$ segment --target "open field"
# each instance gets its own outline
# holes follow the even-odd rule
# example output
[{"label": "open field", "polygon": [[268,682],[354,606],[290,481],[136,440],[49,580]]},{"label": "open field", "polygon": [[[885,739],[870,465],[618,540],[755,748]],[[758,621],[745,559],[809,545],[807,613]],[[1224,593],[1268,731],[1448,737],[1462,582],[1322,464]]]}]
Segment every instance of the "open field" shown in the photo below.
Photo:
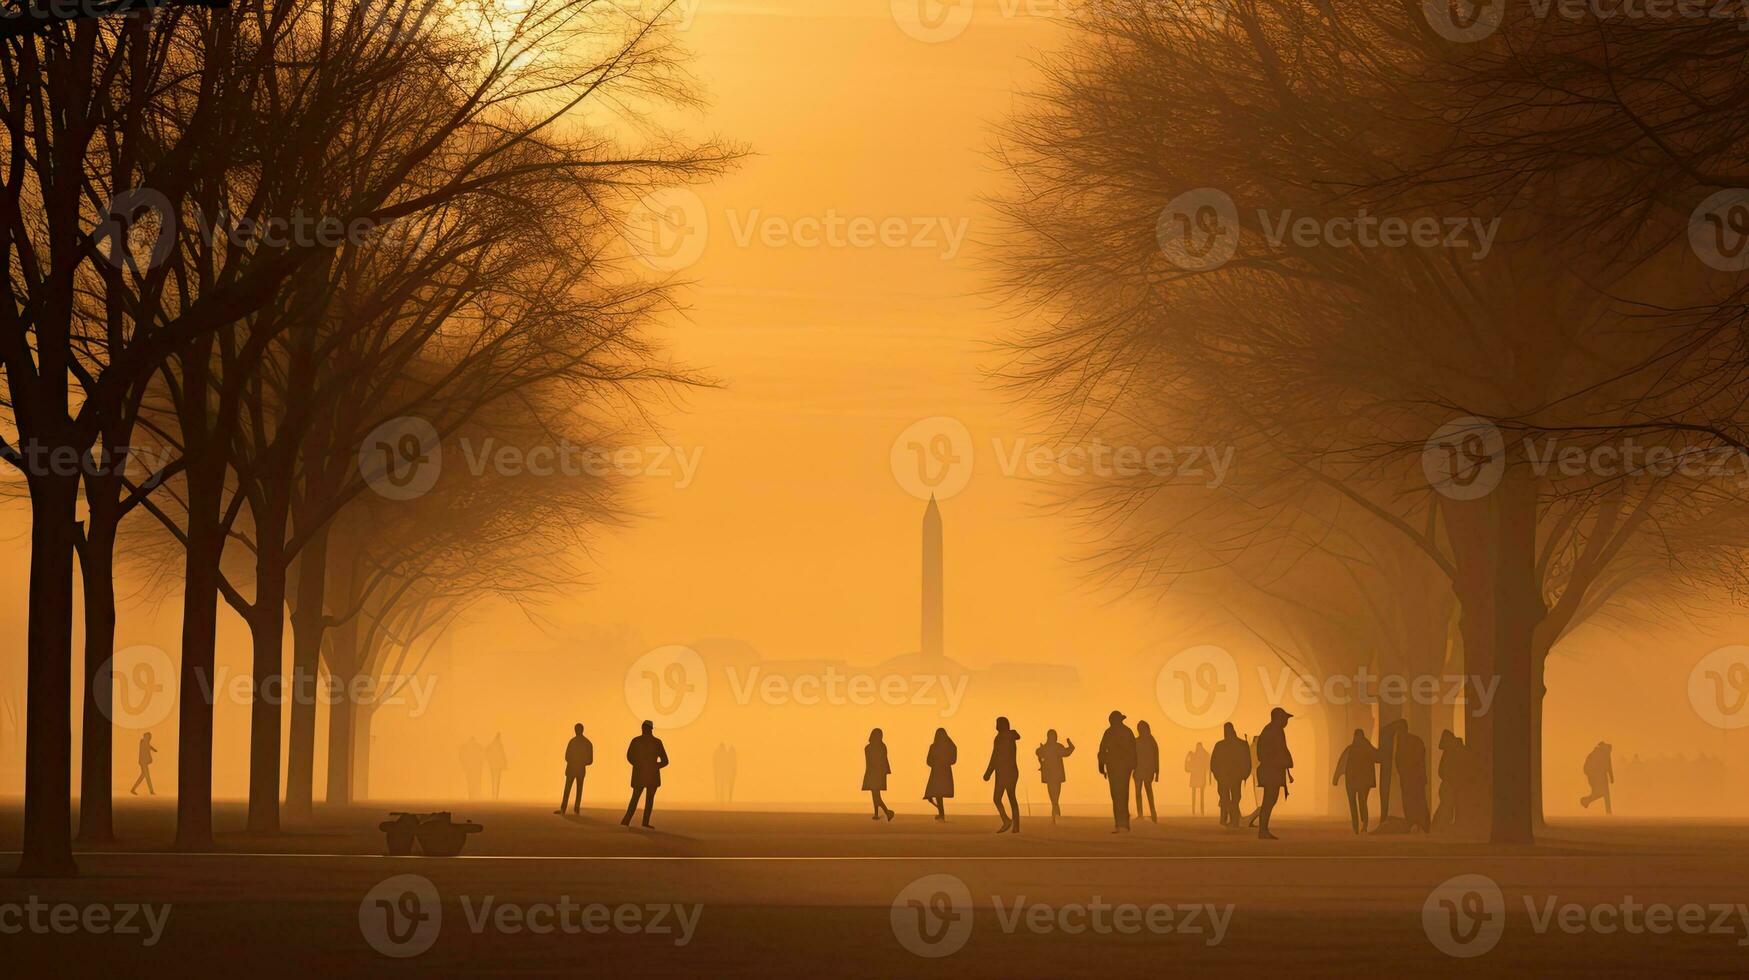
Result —
[{"label": "open field", "polygon": [[[1098,968],[1118,976],[1162,971],[1251,975],[1291,968],[1310,973],[1617,975],[1742,973],[1749,951],[1749,923],[1739,905],[1749,891],[1741,827],[1610,823],[1557,826],[1537,849],[1498,850],[1451,840],[1353,836],[1334,822],[1278,820],[1279,843],[1223,832],[1209,821],[1174,818],[1119,837],[1093,817],[1027,821],[1022,835],[995,835],[989,815],[966,812],[944,824],[909,814],[890,824],[854,815],[679,810],[658,814],[657,831],[626,830],[604,809],[565,819],[536,808],[486,807],[457,812],[486,826],[459,860],[382,857],[377,808],[323,812],[309,829],[268,839],[225,833],[217,854],[161,854],[171,830],[169,807],[135,804],[117,815],[123,844],[81,854],[82,878],[68,881],[0,880],[0,903],[165,905],[160,938],[43,930],[0,935],[0,953],[26,970],[154,976],[237,969],[253,975],[327,974],[636,972],[643,975],[1052,976]],[[1476,949],[1500,922],[1497,945],[1473,959],[1451,957],[1434,946],[1423,911],[1436,887],[1464,873],[1484,875],[1499,886],[1502,905],[1457,897]],[[384,880],[405,873],[429,879],[440,912],[429,934],[414,931],[425,911],[397,884],[370,894]],[[16,849],[19,812],[0,813],[0,843]],[[389,914],[401,912],[401,943],[385,938]],[[1668,924],[1637,910],[1662,903],[1673,907]],[[429,944],[416,956],[393,958],[373,945],[397,952]],[[1715,907],[1687,913],[1693,932],[1680,927],[1683,905]],[[241,826],[242,813],[223,809],[222,826]]]}]

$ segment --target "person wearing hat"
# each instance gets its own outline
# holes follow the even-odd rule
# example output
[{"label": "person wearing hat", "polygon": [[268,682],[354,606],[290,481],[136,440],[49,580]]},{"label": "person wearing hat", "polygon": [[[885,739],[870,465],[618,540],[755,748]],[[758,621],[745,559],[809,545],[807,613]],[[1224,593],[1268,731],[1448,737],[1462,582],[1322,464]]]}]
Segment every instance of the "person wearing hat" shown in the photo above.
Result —
[{"label": "person wearing hat", "polygon": [[1277,839],[1270,831],[1270,816],[1275,805],[1291,778],[1289,771],[1293,766],[1293,760],[1285,739],[1285,726],[1292,715],[1280,707],[1272,709],[1270,722],[1260,732],[1257,741],[1257,780],[1264,793],[1260,809],[1259,839]]},{"label": "person wearing hat", "polygon": [[1097,753],[1098,771],[1108,779],[1114,814],[1114,833],[1130,829],[1128,800],[1132,777],[1137,761],[1136,737],[1124,723],[1125,715],[1114,709],[1109,715],[1109,727],[1104,733]]}]

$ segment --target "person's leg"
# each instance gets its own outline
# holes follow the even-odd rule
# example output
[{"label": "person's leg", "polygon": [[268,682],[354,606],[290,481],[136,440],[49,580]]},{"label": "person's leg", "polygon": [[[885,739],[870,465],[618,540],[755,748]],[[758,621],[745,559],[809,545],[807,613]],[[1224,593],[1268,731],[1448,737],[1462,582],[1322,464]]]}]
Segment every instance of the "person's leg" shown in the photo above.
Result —
[{"label": "person's leg", "polygon": [[1351,828],[1354,834],[1358,835],[1361,831],[1361,818],[1359,810],[1359,792],[1353,788],[1349,788],[1346,793],[1351,820]]},{"label": "person's leg", "polygon": [[642,790],[641,787],[633,786],[632,793],[624,818],[622,820],[622,825],[629,826],[637,807]]},{"label": "person's leg", "polygon": [[993,786],[993,799],[996,810],[1001,820],[1001,825],[998,832],[1006,832],[1011,825],[1012,821],[1004,806],[1003,793],[1003,786],[996,782]]},{"label": "person's leg", "polygon": [[1272,837],[1269,827],[1270,817],[1279,795],[1279,788],[1272,785],[1264,788],[1262,801],[1259,812],[1259,834],[1260,838]]},{"label": "person's leg", "polygon": [[144,775],[149,795],[155,796],[155,788],[152,781],[148,766],[144,771]]},{"label": "person's leg", "polygon": [[1358,802],[1361,830],[1365,833],[1369,828],[1369,806],[1370,788],[1362,788],[1358,794]]},{"label": "person's leg", "polygon": [[1019,833],[1020,815],[1017,796],[1017,783],[1008,783],[1005,788],[1010,811],[1012,815],[1012,829],[1014,833]]},{"label": "person's leg", "polygon": [[1060,783],[1046,783],[1047,790],[1051,805],[1051,816],[1054,823],[1060,815]]},{"label": "person's leg", "polygon": [[573,800],[573,814],[580,814],[581,800],[583,794],[586,775],[586,770],[577,775],[576,794]]},{"label": "person's leg", "polygon": [[1136,775],[1132,774],[1132,780],[1134,789],[1135,801],[1135,811],[1138,816],[1143,813],[1143,782],[1142,778]]},{"label": "person's leg", "polygon": [[147,777],[147,770],[142,766],[140,772],[130,790],[130,795],[137,795],[137,790],[139,786]]},{"label": "person's leg", "polygon": [[642,823],[645,827],[650,827],[650,820],[657,791],[657,787],[651,787],[646,790]]},{"label": "person's leg", "polygon": [[[1154,822],[1158,822],[1157,813],[1152,785],[1151,781],[1144,780],[1143,785],[1146,791],[1148,808],[1150,819]],[[1137,811],[1138,817],[1142,809],[1138,805]]]}]

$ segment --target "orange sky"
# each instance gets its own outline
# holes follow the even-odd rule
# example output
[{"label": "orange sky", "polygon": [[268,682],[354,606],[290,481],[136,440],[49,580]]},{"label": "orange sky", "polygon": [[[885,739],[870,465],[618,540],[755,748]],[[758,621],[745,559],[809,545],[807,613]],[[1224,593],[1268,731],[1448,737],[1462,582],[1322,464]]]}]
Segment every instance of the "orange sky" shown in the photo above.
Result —
[{"label": "orange sky", "polygon": [[[513,758],[507,793],[545,794],[572,720],[587,719],[608,773],[590,795],[618,796],[624,772],[613,762],[637,722],[621,690],[625,663],[644,649],[674,643],[756,651],[765,660],[838,661],[865,668],[918,648],[919,528],[924,505],[901,434],[920,420],[948,417],[965,427],[972,453],[969,483],[940,487],[946,539],[946,653],[973,669],[1011,662],[1075,665],[1082,688],[1072,703],[1046,707],[1063,693],[1044,683],[1021,693],[982,689],[947,723],[961,746],[961,799],[983,800],[977,782],[996,711],[1013,713],[1026,751],[1053,725],[1092,752],[1106,708],[1121,703],[1133,718],[1161,718],[1152,684],[1162,659],[1197,642],[1229,643],[1240,658],[1268,662],[1241,634],[1203,635],[1203,625],[1172,620],[1146,596],[1117,597],[1088,587],[1072,560],[1087,533],[1045,509],[1042,483],[1004,465],[1044,431],[986,379],[1001,357],[991,344],[1008,326],[989,288],[990,213],[981,200],[1002,187],[988,152],[994,129],[1032,77],[1029,55],[1061,36],[1049,4],[983,0],[958,35],[930,44],[900,29],[913,7],[876,0],[834,0],[837,13],[805,0],[740,3],[687,0],[694,13],[682,36],[712,107],[688,125],[747,145],[753,154],[732,176],[698,190],[703,221],[685,229],[703,253],[683,270],[690,315],[665,331],[675,355],[723,382],[660,414],[664,438],[699,467],[686,487],[672,474],[637,481],[643,519],[602,539],[589,560],[596,587],[548,609],[544,633],[514,612],[487,606],[452,632],[435,664],[445,671],[426,719],[383,719],[374,785],[379,794],[460,794],[454,745],[503,730]],[[692,763],[672,775],[678,799],[709,796],[708,753],[724,737],[743,744],[744,799],[855,802],[861,740],[871,725],[888,725],[898,800],[921,790],[923,749],[937,720],[930,712],[813,711],[792,707],[765,713],[730,710],[668,737],[671,751]],[[1600,735],[1562,722],[1594,717],[1600,664],[1646,664],[1611,646],[1606,657],[1551,666],[1551,754],[1578,754]],[[1731,751],[1734,745],[1698,723],[1682,704],[1682,668],[1663,684],[1646,675],[1635,697],[1678,721],[1661,750]],[[240,795],[248,716],[242,704],[219,704],[219,794]],[[175,651],[178,609],[174,599],[158,610],[124,602],[118,645],[153,642]],[[832,769],[794,785],[791,755],[758,761],[761,743],[780,736],[819,746]],[[23,623],[24,538],[7,535],[15,559],[0,569],[5,606]],[[223,613],[220,668],[247,671],[247,636],[229,611]],[[1156,721],[1168,779],[1178,799],[1176,765],[1195,734]],[[1066,800],[1099,801],[1090,756],[1073,766]],[[1269,707],[1249,689],[1239,709],[1253,732]],[[5,676],[22,679],[22,629],[13,630]],[[952,33],[956,8],[912,1]],[[163,753],[159,785],[173,785],[174,753]],[[1317,741],[1310,725],[1296,731],[1312,763]],[[117,769],[131,773],[124,734]],[[903,243],[868,245],[885,230]],[[174,721],[156,739],[174,745]]]}]

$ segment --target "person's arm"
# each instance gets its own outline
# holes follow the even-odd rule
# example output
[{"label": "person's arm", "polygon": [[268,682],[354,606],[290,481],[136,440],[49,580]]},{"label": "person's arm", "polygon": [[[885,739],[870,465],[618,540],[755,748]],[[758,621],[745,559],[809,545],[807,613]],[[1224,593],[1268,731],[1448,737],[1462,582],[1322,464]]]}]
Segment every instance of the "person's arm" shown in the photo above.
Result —
[{"label": "person's arm", "polygon": [[1075,747],[1072,739],[1066,739],[1065,742],[1066,747],[1062,754],[1065,758],[1073,754],[1075,750]]},{"label": "person's arm", "polygon": [[669,759],[666,753],[664,744],[659,740],[657,740],[657,768],[665,768],[669,763]]},{"label": "person's arm", "polygon": [[995,770],[997,761],[997,750],[994,747],[987,767],[983,774],[983,781],[990,781]]},{"label": "person's arm", "polygon": [[1338,785],[1343,775],[1347,763],[1352,752],[1352,746],[1344,749],[1337,760],[1335,772],[1332,779],[1332,786]]},{"label": "person's arm", "polygon": [[1096,755],[1097,765],[1097,771],[1099,775],[1103,776],[1107,774],[1107,766],[1109,735],[1101,738],[1102,739]]}]

